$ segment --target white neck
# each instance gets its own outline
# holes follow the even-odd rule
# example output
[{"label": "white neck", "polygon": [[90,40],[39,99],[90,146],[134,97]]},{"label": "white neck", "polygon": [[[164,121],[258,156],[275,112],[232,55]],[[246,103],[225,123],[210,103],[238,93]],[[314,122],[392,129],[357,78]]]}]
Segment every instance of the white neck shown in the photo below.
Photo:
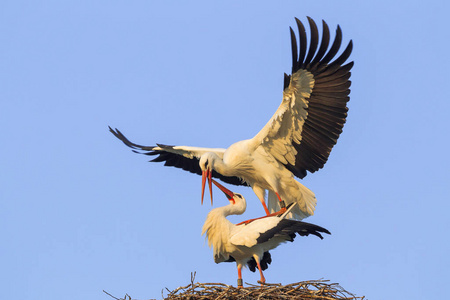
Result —
[{"label": "white neck", "polygon": [[222,207],[216,208],[210,211],[203,226],[202,231],[202,235],[206,233],[207,238],[209,246],[214,248],[214,253],[215,257],[224,251],[225,251],[225,246],[228,242],[232,228],[237,226],[225,218],[230,215],[239,215],[245,212],[246,207],[246,203],[245,199],[241,198],[233,204],[230,201],[230,204]]},{"label": "white neck", "polygon": [[241,161],[237,166],[234,161],[228,161],[226,164],[223,159],[213,152],[208,152],[203,154],[200,160],[200,165],[203,171],[206,160],[209,164],[206,168],[214,169],[217,172],[225,176],[233,176],[242,177],[240,173],[246,169],[245,167],[244,169]]}]

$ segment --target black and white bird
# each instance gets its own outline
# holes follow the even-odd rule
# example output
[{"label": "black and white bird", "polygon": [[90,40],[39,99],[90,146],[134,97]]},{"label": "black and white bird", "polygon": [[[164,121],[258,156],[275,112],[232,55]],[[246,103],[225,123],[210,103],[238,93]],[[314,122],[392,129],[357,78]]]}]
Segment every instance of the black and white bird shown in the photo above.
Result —
[{"label": "black and white bird", "polygon": [[258,269],[261,277],[260,282],[265,284],[265,279],[263,272],[271,262],[271,257],[269,251],[288,241],[292,242],[297,234],[301,236],[315,235],[322,239],[321,233],[331,234],[328,230],[316,225],[299,221],[286,219],[287,212],[297,203],[290,204],[285,213],[281,215],[268,217],[259,219],[247,224],[233,224],[226,217],[230,215],[239,215],[245,212],[246,208],[246,201],[242,195],[232,192],[213,180],[212,180],[224,193],[230,202],[229,205],[212,209],[208,215],[202,229],[202,234],[206,234],[209,246],[213,248],[214,256],[214,260],[216,263],[236,261],[238,272],[238,286],[242,288],[242,267],[248,264],[251,271],[255,271],[255,265]]},{"label": "black and white bird", "polygon": [[[316,23],[308,16],[311,38],[308,44],[305,26],[296,18],[299,35],[298,45],[293,28],[290,28],[293,60],[292,75],[285,74],[283,96],[281,104],[267,123],[253,138],[236,142],[227,148],[207,148],[183,146],[169,146],[161,144],[154,146],[143,146],[131,142],[117,129],[109,128],[113,134],[136,152],[152,156],[157,155],[153,162],[165,162],[165,166],[173,166],[202,176],[202,203],[206,181],[208,179],[212,202],[211,177],[217,178],[229,184],[250,186],[261,202],[267,215],[280,214],[286,212],[285,203],[297,203],[288,217],[300,220],[313,214],[316,206],[316,198],[314,193],[295,179],[295,177],[304,178],[308,172],[312,173],[322,168],[328,159],[331,151],[342,131],[347,116],[351,70],[353,62],[346,63],[352,51],[352,40],[336,59],[342,41],[342,31],[338,25],[335,38],[330,48],[330,33],[328,25],[322,20],[322,38],[319,45],[319,35]],[[265,201],[266,190],[268,195],[268,206]]]}]

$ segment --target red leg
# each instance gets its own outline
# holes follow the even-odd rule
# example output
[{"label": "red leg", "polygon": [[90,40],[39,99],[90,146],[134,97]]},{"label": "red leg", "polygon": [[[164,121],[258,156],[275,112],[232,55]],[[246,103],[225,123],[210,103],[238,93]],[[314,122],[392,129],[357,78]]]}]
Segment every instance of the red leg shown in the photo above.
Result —
[{"label": "red leg", "polygon": [[255,257],[256,263],[257,261],[257,266],[259,270],[261,278],[261,281],[260,279],[259,283],[264,284],[265,282],[265,278],[263,274],[259,260],[259,258],[256,259],[256,257]]},{"label": "red leg", "polygon": [[266,215],[270,215],[270,212],[266,204],[264,199],[260,199],[261,202],[266,213]]},{"label": "red leg", "polygon": [[242,288],[243,286],[242,274],[241,273],[242,265],[238,264],[237,266],[238,272],[238,277],[237,286],[238,288]]}]

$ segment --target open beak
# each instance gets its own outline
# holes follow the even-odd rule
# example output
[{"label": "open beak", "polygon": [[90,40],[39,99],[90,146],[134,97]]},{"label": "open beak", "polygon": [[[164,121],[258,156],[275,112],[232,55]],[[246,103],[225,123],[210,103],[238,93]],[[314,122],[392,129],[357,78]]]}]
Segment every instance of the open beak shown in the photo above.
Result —
[{"label": "open beak", "polygon": [[202,171],[202,193],[201,204],[203,204],[204,197],[204,193],[206,182],[206,178],[208,178],[208,184],[210,192],[211,200],[211,205],[213,204],[212,187],[212,171],[207,169],[208,170]]},{"label": "open beak", "polygon": [[225,194],[228,199],[229,200],[234,202],[234,193],[223,186],[214,180],[211,181]]}]

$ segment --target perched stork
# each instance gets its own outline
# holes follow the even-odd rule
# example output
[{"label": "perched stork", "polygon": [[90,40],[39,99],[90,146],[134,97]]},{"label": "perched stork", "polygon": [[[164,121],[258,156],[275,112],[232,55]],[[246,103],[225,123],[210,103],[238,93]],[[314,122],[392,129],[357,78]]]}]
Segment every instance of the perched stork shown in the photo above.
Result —
[{"label": "perched stork", "polygon": [[[232,144],[228,149],[179,146],[170,146],[159,144],[155,146],[143,146],[130,142],[119,130],[110,128],[111,132],[126,145],[133,148],[135,152],[150,155],[159,155],[151,161],[158,162],[164,161],[166,166],[173,166],[202,176],[202,203],[206,179],[208,178],[212,202],[211,177],[217,178],[229,184],[250,186],[262,203],[267,216],[276,211],[281,214],[286,210],[284,202],[297,204],[292,210],[289,216],[300,220],[313,214],[315,209],[316,199],[314,193],[297,181],[295,177],[304,178],[308,172],[313,173],[324,166],[332,148],[336,143],[346,120],[351,82],[350,78],[353,61],[344,65],[352,50],[352,40],[338,58],[330,61],[336,57],[341,45],[342,37],[341,28],[337,26],[335,40],[329,48],[330,34],[328,25],[322,21],[322,38],[320,44],[318,30],[315,22],[308,17],[311,36],[307,52],[307,38],[304,25],[296,18],[299,35],[299,51],[294,31],[290,28],[293,64],[292,75],[285,74],[283,97],[281,104],[268,122],[255,137]],[[268,207],[265,202],[266,189],[268,193]]]},{"label": "perched stork", "polygon": [[291,207],[297,205],[297,203],[291,204],[283,215],[273,216],[256,220],[248,224],[235,225],[225,218],[230,215],[239,215],[245,212],[246,208],[246,201],[240,194],[234,193],[212,180],[225,194],[230,203],[228,205],[211,210],[208,215],[202,229],[202,234],[206,234],[209,246],[213,246],[214,258],[215,263],[236,261],[238,272],[238,287],[242,287],[242,275],[241,270],[244,265],[248,264],[251,271],[255,272],[255,264],[258,269],[261,277],[260,282],[265,284],[265,279],[262,271],[266,269],[271,262],[271,257],[269,251],[288,241],[292,242],[297,234],[301,236],[315,235],[322,239],[321,233],[331,234],[328,230],[319,226],[301,221],[291,220],[285,218]]}]

